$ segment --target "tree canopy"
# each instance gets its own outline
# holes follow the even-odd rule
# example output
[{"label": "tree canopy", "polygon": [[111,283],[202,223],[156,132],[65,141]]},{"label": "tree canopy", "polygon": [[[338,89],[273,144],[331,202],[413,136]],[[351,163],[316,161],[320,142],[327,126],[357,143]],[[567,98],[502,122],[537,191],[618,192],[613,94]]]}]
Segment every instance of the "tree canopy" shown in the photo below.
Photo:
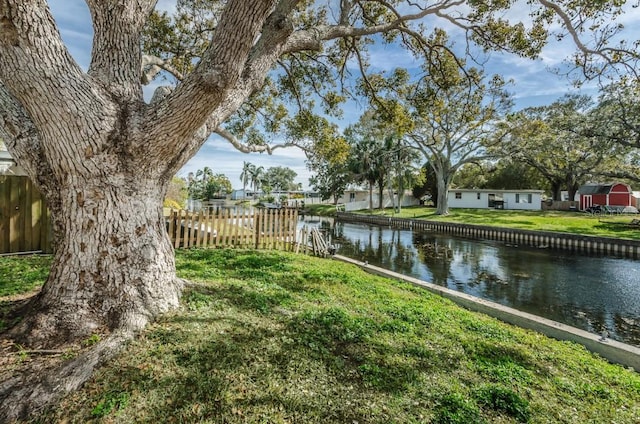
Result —
[{"label": "tree canopy", "polygon": [[195,174],[189,174],[187,190],[190,198],[205,200],[224,197],[228,194],[232,192],[232,185],[227,176],[221,173],[214,173],[212,169],[208,167],[205,167],[196,171]]},{"label": "tree canopy", "polygon": [[591,112],[594,106],[592,100],[586,96],[568,95],[548,106],[525,109],[511,118],[512,132],[500,146],[501,151],[520,161],[533,167],[548,181],[554,200],[560,200],[560,190],[565,187],[569,193],[569,199],[573,198],[580,185],[603,174],[604,169],[615,169],[624,153],[622,146],[617,146],[609,140],[596,136],[593,130],[602,124],[593,120]]}]

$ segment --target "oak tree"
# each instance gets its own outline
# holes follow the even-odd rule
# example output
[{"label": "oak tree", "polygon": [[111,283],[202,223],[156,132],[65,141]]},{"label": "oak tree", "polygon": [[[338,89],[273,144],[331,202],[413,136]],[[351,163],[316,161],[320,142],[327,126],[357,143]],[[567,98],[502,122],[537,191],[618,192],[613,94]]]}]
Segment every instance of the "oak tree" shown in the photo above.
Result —
[{"label": "oak tree", "polygon": [[510,117],[511,133],[500,146],[501,153],[534,168],[547,180],[554,200],[561,200],[561,190],[567,190],[569,199],[573,199],[580,185],[588,181],[597,180],[605,170],[616,166],[618,159],[624,155],[624,148],[604,138],[596,136],[593,130],[594,126],[599,126],[592,118],[593,101],[587,96],[568,95],[547,106],[527,108]]}]

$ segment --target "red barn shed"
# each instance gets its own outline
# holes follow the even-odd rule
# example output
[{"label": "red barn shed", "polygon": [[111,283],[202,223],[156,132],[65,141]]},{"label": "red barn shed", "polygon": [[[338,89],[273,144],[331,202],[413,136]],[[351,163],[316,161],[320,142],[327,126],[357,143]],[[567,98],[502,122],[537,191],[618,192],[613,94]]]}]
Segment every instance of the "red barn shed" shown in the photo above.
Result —
[{"label": "red barn shed", "polygon": [[579,188],[580,202],[580,209],[584,210],[589,207],[594,205],[609,206],[636,206],[636,199],[633,195],[630,186],[622,183],[614,183],[610,184],[586,184]]}]

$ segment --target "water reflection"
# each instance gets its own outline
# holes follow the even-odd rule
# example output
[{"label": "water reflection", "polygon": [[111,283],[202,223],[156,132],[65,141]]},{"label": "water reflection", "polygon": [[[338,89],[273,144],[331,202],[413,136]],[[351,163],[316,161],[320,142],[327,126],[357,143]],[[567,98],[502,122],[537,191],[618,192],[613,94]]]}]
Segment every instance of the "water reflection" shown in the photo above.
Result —
[{"label": "water reflection", "polygon": [[467,239],[431,232],[402,230],[385,227],[344,223],[316,219],[314,224],[330,234],[339,254],[380,266],[401,273],[554,320],[599,334],[606,330],[611,338],[640,346],[640,261],[600,256],[583,256],[572,252],[511,245],[496,241]]}]

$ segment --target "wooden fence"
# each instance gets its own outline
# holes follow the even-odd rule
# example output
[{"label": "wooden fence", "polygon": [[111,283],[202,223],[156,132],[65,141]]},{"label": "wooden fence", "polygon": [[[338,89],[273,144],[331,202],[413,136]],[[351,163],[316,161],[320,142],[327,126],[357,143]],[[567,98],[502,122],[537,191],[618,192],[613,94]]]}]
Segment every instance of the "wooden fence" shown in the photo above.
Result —
[{"label": "wooden fence", "polygon": [[251,212],[235,212],[229,209],[224,209],[212,212],[193,212],[181,210],[170,210],[167,220],[168,233],[174,248],[207,247],[226,247],[287,250],[292,251],[295,247],[296,238],[298,214],[296,209],[287,209],[255,209]]},{"label": "wooden fence", "polygon": [[0,176],[0,254],[39,251],[49,252],[51,248],[51,237],[49,213],[44,200],[36,188],[26,176]]},{"label": "wooden fence", "polygon": [[[267,249],[294,250],[298,215],[296,209],[255,209],[250,213],[235,213],[226,208],[216,212],[210,213],[171,210],[167,217],[167,228],[172,244],[175,248],[204,247],[225,247]],[[43,197],[26,176],[0,176],[0,254],[6,254],[37,251],[51,252],[51,240],[50,215]]]}]

